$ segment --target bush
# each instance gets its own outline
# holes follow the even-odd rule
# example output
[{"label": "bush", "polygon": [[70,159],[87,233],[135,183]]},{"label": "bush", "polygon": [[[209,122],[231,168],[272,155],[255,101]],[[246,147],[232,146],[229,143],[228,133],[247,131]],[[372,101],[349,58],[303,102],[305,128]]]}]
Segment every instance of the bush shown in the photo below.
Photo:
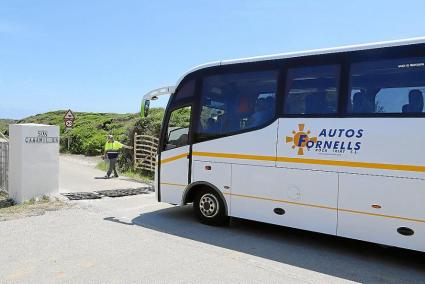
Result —
[{"label": "bush", "polygon": [[141,118],[135,123],[134,132],[138,132],[136,133],[140,134],[148,135],[160,138],[159,137],[160,132],[164,115],[164,109],[160,108],[155,108],[151,109],[148,117],[143,117]]},{"label": "bush", "polygon": [[[73,129],[65,131],[63,117],[66,111],[58,111],[50,112],[29,117],[16,123],[37,123],[55,125],[60,126],[61,139],[60,146],[60,151],[75,154],[80,154],[90,156],[99,155],[103,154],[103,149],[108,134],[113,134],[116,140],[124,144],[132,146],[135,133],[159,137],[164,113],[164,109],[160,108],[152,108],[148,117],[142,117],[138,114],[89,113],[82,113],[78,112],[74,113],[76,117]],[[118,165],[121,171],[130,170],[132,167],[133,151],[124,149],[118,161]],[[178,123],[182,118],[178,115],[177,118],[173,118],[172,125]],[[6,120],[5,119],[1,129],[4,132],[7,128]],[[70,146],[68,150],[68,138],[70,141]]]},{"label": "bush", "polygon": [[[75,127],[71,130],[63,132],[62,136],[61,145],[62,151],[69,152],[73,154],[81,154],[90,156],[103,154],[103,148],[108,134],[113,134],[116,138],[117,141],[122,141],[126,136],[128,132],[134,128],[134,124],[138,119],[138,114],[107,114],[85,113],[77,113],[76,116]],[[71,139],[70,148],[67,148],[67,142],[68,138]],[[123,143],[127,143],[130,141],[126,141]]]},{"label": "bush", "polygon": [[83,144],[83,152],[86,155],[90,156],[101,155],[103,151],[102,152],[105,143],[105,139],[106,135],[103,133],[97,133],[92,136],[86,139]]}]

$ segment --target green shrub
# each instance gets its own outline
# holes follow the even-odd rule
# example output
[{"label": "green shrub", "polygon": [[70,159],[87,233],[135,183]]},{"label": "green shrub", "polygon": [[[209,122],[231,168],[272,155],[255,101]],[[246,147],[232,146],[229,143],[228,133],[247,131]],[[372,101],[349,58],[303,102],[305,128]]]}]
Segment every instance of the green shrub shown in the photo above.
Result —
[{"label": "green shrub", "polygon": [[[113,134],[116,140],[128,145],[132,146],[135,133],[159,137],[164,113],[164,109],[160,108],[151,109],[148,117],[142,117],[138,114],[91,113],[85,113],[75,112],[75,120],[73,129],[65,131],[63,117],[66,111],[57,111],[40,114],[26,118],[16,123],[39,123],[60,126],[61,139],[60,144],[60,151],[75,154],[80,154],[90,156],[103,154],[103,149],[108,134]],[[133,151],[124,149],[117,163],[121,170],[128,170],[132,169]],[[173,117],[172,125],[179,124],[184,116],[182,112],[181,116]],[[5,119],[1,125],[3,133],[7,128],[7,124]],[[70,142],[70,146],[68,150],[68,138]]]}]

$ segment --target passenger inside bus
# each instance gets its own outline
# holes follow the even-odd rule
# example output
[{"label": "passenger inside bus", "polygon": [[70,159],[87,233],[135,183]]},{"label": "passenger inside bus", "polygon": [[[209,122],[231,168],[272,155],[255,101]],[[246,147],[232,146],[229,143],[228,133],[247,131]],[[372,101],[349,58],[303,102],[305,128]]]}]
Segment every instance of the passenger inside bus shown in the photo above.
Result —
[{"label": "passenger inside bus", "polygon": [[231,134],[265,125],[273,119],[276,107],[275,100],[278,73],[275,69],[274,71],[261,71],[238,73],[230,73],[210,76],[205,79],[202,92],[200,121],[196,139],[210,139],[214,137]]},{"label": "passenger inside bus", "polygon": [[[423,94],[420,90],[416,89],[411,90],[407,93],[403,94],[403,90],[397,90],[389,88],[380,88],[382,89],[362,90],[355,93],[352,97],[352,113],[383,113],[387,112],[387,108],[391,108],[397,113],[422,113],[424,106],[424,101]],[[383,96],[388,96],[388,94],[396,94],[401,98],[405,97],[408,103],[403,105],[398,105],[399,109],[397,111],[397,104],[392,105],[394,106],[389,106],[387,102],[382,101]]]},{"label": "passenger inside bus", "polygon": [[420,90],[414,89],[409,92],[409,96],[408,97],[409,103],[404,105],[402,108],[402,112],[405,113],[419,113],[423,112],[424,102],[423,94]]},{"label": "passenger inside bus", "polygon": [[272,119],[274,115],[274,97],[270,96],[263,98],[261,93],[257,98],[254,109],[251,115],[248,120],[247,125],[247,126],[251,127],[255,127],[263,124],[266,123]]},{"label": "passenger inside bus", "polygon": [[[274,93],[246,96],[247,100],[226,100],[222,106],[224,109],[220,111],[210,109],[208,117],[204,117],[204,123],[201,123],[203,130],[209,133],[217,133],[238,131],[242,129],[256,127],[264,124],[270,121],[274,117],[275,111],[275,104]],[[228,111],[233,109],[236,111]],[[228,114],[232,112],[232,116]]]},{"label": "passenger inside bus", "polygon": [[347,112],[363,114],[366,116],[370,114],[424,114],[424,106],[425,76],[425,67],[423,58],[399,58],[395,59],[353,63],[350,68],[350,78],[349,83],[351,90],[349,93],[350,97],[347,104]]},{"label": "passenger inside bus", "polygon": [[375,112],[375,110],[374,97],[372,100],[371,97],[366,92],[362,91],[358,92],[353,95],[352,109],[353,113],[366,113]]}]

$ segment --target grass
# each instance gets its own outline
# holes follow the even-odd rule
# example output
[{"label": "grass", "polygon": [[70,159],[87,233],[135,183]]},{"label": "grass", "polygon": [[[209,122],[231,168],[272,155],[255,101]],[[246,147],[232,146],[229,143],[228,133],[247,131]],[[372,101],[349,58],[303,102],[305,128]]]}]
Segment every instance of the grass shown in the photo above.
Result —
[{"label": "grass", "polygon": [[6,192],[2,191],[0,191],[0,209],[2,208],[9,207],[13,205],[15,205],[14,204],[13,200],[9,199],[8,194]]},{"label": "grass", "polygon": [[14,204],[14,205],[1,208],[0,209],[0,213],[5,212],[10,212],[23,209],[29,206],[31,206],[39,204],[44,204],[51,201],[51,198],[47,196],[43,196],[40,198],[33,198],[20,204]]},{"label": "grass", "polygon": [[13,205],[11,204],[6,207],[0,208],[0,221],[3,221],[25,217],[43,215],[45,212],[57,210],[69,206],[69,205],[62,201],[56,198],[47,196],[43,196],[39,198],[34,198],[30,200],[24,202],[20,204]]},{"label": "grass", "polygon": [[[153,175],[150,175],[146,173],[136,172],[132,170],[127,170],[129,171],[120,172],[121,175],[124,176],[131,178],[135,180],[147,183],[152,183],[153,181]],[[108,167],[107,162],[104,161],[97,163],[96,168],[98,169],[106,172],[108,169]]]},{"label": "grass", "polygon": [[0,200],[4,199],[8,197],[7,193],[3,191],[0,191]]},{"label": "grass", "polygon": [[107,163],[104,161],[99,162],[96,166],[96,168],[103,171],[107,171],[108,167]]}]

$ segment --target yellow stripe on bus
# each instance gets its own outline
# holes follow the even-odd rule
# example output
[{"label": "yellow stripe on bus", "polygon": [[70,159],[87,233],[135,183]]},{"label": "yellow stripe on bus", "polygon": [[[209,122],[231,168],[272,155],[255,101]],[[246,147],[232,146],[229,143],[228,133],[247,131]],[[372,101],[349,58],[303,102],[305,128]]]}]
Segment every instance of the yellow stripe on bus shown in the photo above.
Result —
[{"label": "yellow stripe on bus", "polygon": [[[425,223],[425,220],[389,215],[361,211],[349,209],[339,208],[321,205],[305,203],[290,201],[288,200],[276,199],[265,197],[249,195],[238,194],[227,192],[223,192],[223,194],[237,197],[253,199],[269,201],[294,205],[307,207],[324,209],[342,212],[365,215],[380,217],[393,219],[397,219],[407,221]],[[182,184],[163,182],[161,182],[161,185],[167,185],[181,187],[185,187],[188,185]]]},{"label": "yellow stripe on bus", "polygon": [[182,158],[186,158],[188,154],[189,153],[184,153],[180,154],[176,156],[171,157],[163,159],[161,161],[162,164],[168,163]]},{"label": "yellow stripe on bus", "polygon": [[[341,161],[303,158],[281,157],[255,155],[241,154],[223,153],[201,152],[193,152],[193,156],[204,157],[223,158],[240,159],[247,160],[268,161],[272,161],[290,163],[310,164],[314,165],[335,166],[378,169],[389,170],[409,171],[418,172],[425,172],[425,166],[412,165],[394,164],[375,163],[367,162]],[[172,157],[161,160],[162,164],[168,163],[179,159],[187,157],[188,153],[184,153]]]},{"label": "yellow stripe on bus", "polygon": [[264,197],[247,195],[237,194],[233,194],[228,192],[224,192],[224,194],[238,197],[249,198],[276,202],[289,204],[303,206],[317,208],[332,210],[337,210],[337,208],[320,205],[303,203],[296,202],[285,200],[281,200],[268,198]]},{"label": "yellow stripe on bus", "polygon": [[340,211],[357,214],[361,214],[373,216],[389,218],[396,219],[404,220],[408,221],[419,222],[425,223],[425,220],[409,218],[405,217],[396,216],[380,214],[376,213],[372,213],[360,211],[348,209],[344,209],[338,209],[338,211]]},{"label": "yellow stripe on bus", "polygon": [[278,162],[294,163],[313,164],[318,165],[341,166],[347,167],[368,168],[376,169],[393,170],[408,171],[421,172],[425,172],[425,166],[408,165],[398,164],[385,164],[381,163],[359,162],[348,161],[326,160],[301,158],[281,157],[277,157]]},{"label": "yellow stripe on bus", "polygon": [[406,171],[421,172],[425,172],[425,166],[394,164],[375,163],[365,162],[341,161],[303,158],[281,157],[254,155],[223,153],[197,152],[193,152],[193,156],[205,157],[224,158],[241,159],[250,160],[269,161],[273,161],[289,163],[312,164],[316,165],[335,166],[353,167],[360,168],[370,168],[375,169],[394,170]]},{"label": "yellow stripe on bus", "polygon": [[175,183],[164,182],[159,183],[162,185],[168,185],[181,187],[185,187],[188,185]]},{"label": "yellow stripe on bus", "polygon": [[425,220],[417,219],[410,218],[397,216],[381,214],[354,210],[348,209],[339,208],[332,207],[313,204],[302,203],[285,200],[282,200],[250,195],[234,194],[228,192],[224,192],[223,194],[231,196],[254,199],[270,201],[295,205],[302,206],[317,208],[326,209],[330,210],[350,213],[366,215],[387,218],[409,221],[425,223]]},{"label": "yellow stripe on bus", "polygon": [[206,157],[224,158],[241,159],[251,160],[270,161],[276,161],[276,157],[274,156],[267,156],[255,155],[241,154],[221,153],[201,152],[193,152],[194,157],[195,156]]}]

